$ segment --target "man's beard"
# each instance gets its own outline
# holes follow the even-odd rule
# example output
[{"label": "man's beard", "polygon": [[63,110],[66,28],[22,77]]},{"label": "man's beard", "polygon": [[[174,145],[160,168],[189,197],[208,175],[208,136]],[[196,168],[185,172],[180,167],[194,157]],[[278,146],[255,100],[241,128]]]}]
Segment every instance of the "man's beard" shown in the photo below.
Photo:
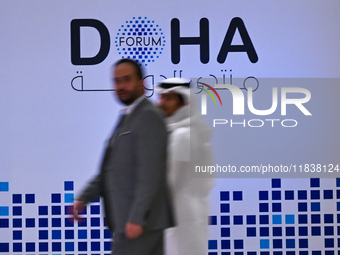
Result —
[{"label": "man's beard", "polygon": [[117,95],[118,99],[124,104],[127,105],[131,105],[139,96],[137,92],[134,92],[130,94],[130,97],[124,98],[123,99],[121,98]]}]

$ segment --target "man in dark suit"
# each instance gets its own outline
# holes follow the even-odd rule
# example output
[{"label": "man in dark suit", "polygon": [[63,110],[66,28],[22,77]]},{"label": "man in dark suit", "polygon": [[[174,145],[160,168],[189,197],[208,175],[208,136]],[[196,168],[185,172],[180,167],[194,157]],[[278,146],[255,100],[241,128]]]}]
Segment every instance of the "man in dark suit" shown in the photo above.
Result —
[{"label": "man in dark suit", "polygon": [[88,185],[74,203],[74,218],[78,220],[78,212],[82,210],[85,205],[100,195],[104,198],[106,222],[113,235],[113,244],[112,255],[163,255],[163,229],[173,226],[171,203],[166,183],[166,163],[167,131],[162,118],[151,102],[144,97],[143,75],[140,67],[135,61],[128,59],[122,59],[113,66],[113,77],[117,97],[126,107],[125,112],[108,143],[103,160],[100,172]]}]

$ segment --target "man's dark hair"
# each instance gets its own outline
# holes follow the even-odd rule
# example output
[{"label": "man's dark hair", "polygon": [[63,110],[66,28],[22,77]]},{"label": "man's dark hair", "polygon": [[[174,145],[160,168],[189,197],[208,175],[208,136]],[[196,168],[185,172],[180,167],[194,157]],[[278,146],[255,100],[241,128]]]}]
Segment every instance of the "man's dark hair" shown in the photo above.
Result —
[{"label": "man's dark hair", "polygon": [[129,59],[123,58],[125,59],[121,59],[117,61],[114,65],[114,67],[116,67],[121,64],[131,64],[134,68],[136,72],[137,76],[140,80],[142,80],[144,76],[143,75],[143,71],[141,66],[135,61],[131,59]]}]

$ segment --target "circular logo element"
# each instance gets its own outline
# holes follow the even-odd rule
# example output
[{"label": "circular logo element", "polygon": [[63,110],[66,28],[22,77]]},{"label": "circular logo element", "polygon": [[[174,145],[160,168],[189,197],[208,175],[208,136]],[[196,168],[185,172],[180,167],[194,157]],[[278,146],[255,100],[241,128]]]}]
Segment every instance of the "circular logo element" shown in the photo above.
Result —
[{"label": "circular logo element", "polygon": [[165,38],[163,35],[162,29],[153,21],[148,19],[147,17],[141,18],[143,17],[133,17],[133,19],[125,22],[118,31],[115,42],[118,52],[122,58],[127,58],[134,59],[141,66],[146,66],[150,63],[155,62],[159,57],[162,53],[165,45]]}]

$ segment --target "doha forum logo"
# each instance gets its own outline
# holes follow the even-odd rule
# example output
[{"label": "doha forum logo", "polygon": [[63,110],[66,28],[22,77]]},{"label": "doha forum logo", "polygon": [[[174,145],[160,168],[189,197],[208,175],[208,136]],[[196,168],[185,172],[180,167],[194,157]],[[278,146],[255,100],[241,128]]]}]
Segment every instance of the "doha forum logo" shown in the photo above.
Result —
[{"label": "doha forum logo", "polygon": [[[146,66],[156,61],[162,54],[167,41],[162,28],[154,21],[146,17],[137,16],[127,21],[115,30],[115,35],[110,34],[107,26],[101,20],[88,18],[82,19],[73,19],[70,24],[71,40],[71,64],[84,66],[100,64],[106,59],[112,47],[116,48],[121,58],[130,58],[136,60],[141,65]],[[170,34],[168,36],[170,44],[171,60],[172,64],[179,64],[181,57],[181,46],[199,46],[200,50],[200,61],[204,64],[208,63],[210,58],[210,38],[209,21],[206,17],[199,20],[199,30],[196,32],[197,36],[192,36],[188,37],[185,33],[181,33],[181,26],[192,26],[186,22],[182,25],[179,19],[173,18],[170,22]],[[249,34],[242,19],[238,17],[234,17],[231,21],[221,45],[216,61],[221,64],[225,62],[229,53],[246,53],[251,63],[257,63],[258,57],[255,49]],[[237,32],[242,40],[242,44],[236,45],[233,44],[233,38]],[[83,32],[96,30],[98,32],[96,36],[84,36]],[[89,47],[93,49],[89,53],[85,50]]]},{"label": "doha forum logo", "polygon": [[128,58],[133,59],[138,62],[142,66],[149,66],[147,65],[154,62],[161,56],[166,42],[165,37],[162,30],[156,22],[145,17],[133,17],[132,19],[125,22],[118,30],[117,34],[115,38],[115,45],[119,54],[123,58]]}]

